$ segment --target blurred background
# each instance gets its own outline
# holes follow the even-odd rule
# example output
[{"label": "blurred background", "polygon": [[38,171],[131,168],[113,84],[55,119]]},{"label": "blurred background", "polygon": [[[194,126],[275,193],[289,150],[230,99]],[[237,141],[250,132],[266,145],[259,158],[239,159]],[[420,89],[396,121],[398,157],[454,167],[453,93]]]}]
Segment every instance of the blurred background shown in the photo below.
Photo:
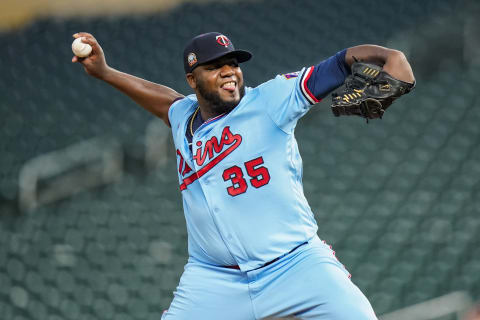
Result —
[{"label": "blurred background", "polygon": [[94,34],[103,47],[110,66],[171,87],[184,94],[192,93],[185,82],[181,58],[184,44],[195,34],[219,30],[230,37],[237,47],[253,51],[254,59],[242,66],[247,86],[253,87],[281,73],[291,72],[318,62],[349,46],[371,43],[402,50],[407,56],[417,77],[417,88],[390,107],[383,120],[366,122],[362,119],[350,117],[335,118],[329,109],[330,97],[313,108],[297,125],[296,135],[304,162],[305,192],[319,225],[319,236],[330,243],[382,319],[462,319],[462,312],[480,298],[480,43],[480,4],[474,0],[376,1],[332,0],[166,1],[106,1],[3,0],[0,4],[0,319],[158,319],[170,302],[187,258],[185,223],[177,178],[174,149],[166,126],[111,87],[86,75],[80,65],[71,63],[71,34],[82,30]]}]

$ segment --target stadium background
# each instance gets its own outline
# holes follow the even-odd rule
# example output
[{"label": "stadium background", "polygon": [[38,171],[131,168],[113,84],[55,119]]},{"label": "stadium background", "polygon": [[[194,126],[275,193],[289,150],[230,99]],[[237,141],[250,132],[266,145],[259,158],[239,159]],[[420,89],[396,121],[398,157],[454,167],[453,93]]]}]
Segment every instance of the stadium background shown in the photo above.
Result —
[{"label": "stadium background", "polygon": [[[94,34],[104,48],[110,66],[190,94],[184,79],[180,55],[187,40],[198,33],[217,30],[229,35],[237,47],[252,50],[255,59],[242,66],[247,85],[255,86],[279,73],[291,72],[315,63],[346,47],[371,42],[405,51],[419,81],[416,90],[395,103],[383,120],[366,122],[359,118],[335,118],[329,110],[329,97],[311,110],[298,124],[296,134],[304,161],[304,188],[319,225],[319,236],[334,246],[338,256],[352,274],[352,280],[366,293],[378,315],[460,290],[476,301],[480,296],[480,131],[478,18],[480,11],[476,1],[384,1],[254,0],[248,1],[208,1],[179,3],[157,1],[156,6],[126,13],[121,10],[124,1],[96,12],[91,7],[57,12],[54,5],[37,16],[6,0],[2,15],[13,17],[10,23],[3,18],[0,46],[0,319],[158,319],[170,302],[187,257],[185,224],[176,174],[174,150],[166,130],[152,116],[106,84],[88,77],[79,65],[70,64],[72,33],[85,30]],[[157,5],[166,2],[168,9]]]}]

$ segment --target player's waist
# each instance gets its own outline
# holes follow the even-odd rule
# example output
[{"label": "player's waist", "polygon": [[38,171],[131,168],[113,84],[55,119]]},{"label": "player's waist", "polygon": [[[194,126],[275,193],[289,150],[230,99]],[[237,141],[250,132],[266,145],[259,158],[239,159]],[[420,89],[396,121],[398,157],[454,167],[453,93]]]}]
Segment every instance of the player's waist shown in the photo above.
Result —
[{"label": "player's waist", "polygon": [[[300,247],[308,243],[309,242],[304,242],[298,245],[288,252],[258,267],[252,270],[256,270],[267,266],[279,260],[285,256],[291,253],[292,253]],[[240,267],[237,265],[232,265],[230,266],[223,266],[221,267],[232,269],[240,270]]]}]

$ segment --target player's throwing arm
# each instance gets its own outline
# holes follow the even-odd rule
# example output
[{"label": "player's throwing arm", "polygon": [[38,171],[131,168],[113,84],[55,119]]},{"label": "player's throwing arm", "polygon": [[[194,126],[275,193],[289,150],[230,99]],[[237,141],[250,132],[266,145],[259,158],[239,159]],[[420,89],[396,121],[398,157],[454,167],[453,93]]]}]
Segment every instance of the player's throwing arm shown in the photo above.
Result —
[{"label": "player's throwing arm", "polygon": [[87,74],[104,81],[116,88],[128,96],[142,107],[164,120],[167,125],[169,125],[168,118],[168,109],[175,100],[184,96],[171,88],[148,81],[116,70],[107,65],[103,49],[92,34],[84,32],[80,32],[73,35],[75,39],[81,39],[81,42],[90,45],[92,49],[89,55],[82,58],[76,55],[72,58],[72,62],[77,62],[82,64]]}]

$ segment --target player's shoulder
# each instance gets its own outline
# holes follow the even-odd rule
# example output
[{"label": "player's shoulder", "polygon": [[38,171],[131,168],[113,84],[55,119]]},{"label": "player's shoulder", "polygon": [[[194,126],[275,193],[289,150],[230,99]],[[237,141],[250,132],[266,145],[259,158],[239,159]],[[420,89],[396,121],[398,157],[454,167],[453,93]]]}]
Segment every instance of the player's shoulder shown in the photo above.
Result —
[{"label": "player's shoulder", "polygon": [[189,95],[188,95],[176,100],[172,105],[171,107],[177,106],[182,106],[194,104],[198,102],[197,98],[195,94],[191,94]]},{"label": "player's shoulder", "polygon": [[293,86],[299,83],[304,76],[310,71],[311,67],[309,68],[303,68],[298,71],[281,74],[278,74],[273,78],[261,84],[253,89],[260,90],[272,88],[278,88],[278,90],[283,90],[287,86]]},{"label": "player's shoulder", "polygon": [[169,111],[169,115],[172,114],[188,110],[192,105],[195,105],[199,103],[195,94],[191,94],[177,100],[170,106]]},{"label": "player's shoulder", "polygon": [[262,96],[271,97],[275,97],[288,95],[292,93],[292,91],[297,91],[302,92],[302,85],[306,85],[306,80],[313,69],[313,67],[305,67],[300,70],[283,74],[277,74],[274,78],[263,83],[252,89],[256,91]]},{"label": "player's shoulder", "polygon": [[192,107],[198,104],[197,98],[195,94],[191,94],[175,101],[170,107],[168,113],[168,117],[173,129],[173,124],[178,122],[186,116],[191,111]]}]

